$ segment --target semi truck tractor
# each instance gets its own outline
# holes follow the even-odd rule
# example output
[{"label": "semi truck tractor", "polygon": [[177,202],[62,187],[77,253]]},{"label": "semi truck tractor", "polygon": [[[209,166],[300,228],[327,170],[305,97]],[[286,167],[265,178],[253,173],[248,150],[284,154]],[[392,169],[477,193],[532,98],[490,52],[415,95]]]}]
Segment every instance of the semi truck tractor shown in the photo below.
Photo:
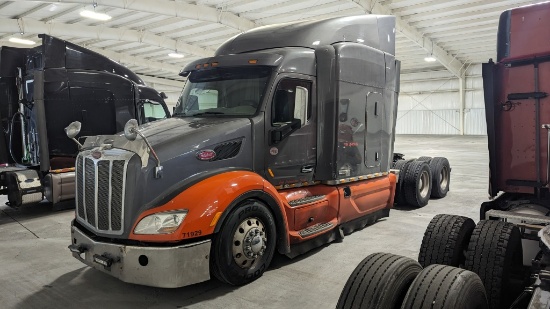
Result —
[{"label": "semi truck tractor", "polygon": [[0,121],[2,128],[0,135],[0,194],[7,195],[8,205],[14,207],[41,202],[44,197],[53,204],[74,200],[75,158],[79,148],[65,136],[64,128],[73,121],[80,121],[82,135],[112,134],[121,131],[128,120],[135,118],[141,123],[168,117],[169,113],[161,94],[149,87],[134,73],[125,67],[99,54],[71,43],[46,35],[40,35],[43,44],[33,48],[0,47]]},{"label": "semi truck tractor", "polygon": [[[388,297],[372,297],[361,291],[360,279],[375,273],[375,269],[384,269],[385,275],[378,274],[377,288],[387,291],[398,291],[392,294],[401,308],[525,308],[550,308],[550,97],[550,16],[550,2],[511,9],[502,13],[499,20],[497,42],[497,61],[490,60],[482,66],[489,155],[489,201],[481,203],[480,220],[476,225],[472,219],[454,215],[438,215],[433,218],[425,231],[417,262],[407,258],[386,254],[373,255],[363,261],[348,280],[340,298],[339,307],[345,308],[363,301],[375,304],[388,304]],[[380,308],[375,306],[365,308]]]},{"label": "semi truck tractor", "polygon": [[[432,181],[428,160],[410,161],[394,159],[393,151],[400,64],[394,57],[395,17],[368,15],[260,27],[235,36],[220,46],[214,56],[188,63],[181,73],[187,80],[172,118],[137,126],[137,121],[129,121],[123,132],[116,135],[87,137],[76,161],[76,219],[71,223],[72,243],[69,247],[74,257],[86,264],[127,282],[158,287],[178,287],[208,280],[212,276],[228,284],[241,285],[253,281],[264,273],[276,251],[292,258],[320,245],[342,239],[345,235],[387,216],[393,204],[397,183],[403,184],[405,200],[418,207],[425,205],[430,196]],[[408,171],[398,180],[399,169],[389,170],[398,162],[408,162]]]}]

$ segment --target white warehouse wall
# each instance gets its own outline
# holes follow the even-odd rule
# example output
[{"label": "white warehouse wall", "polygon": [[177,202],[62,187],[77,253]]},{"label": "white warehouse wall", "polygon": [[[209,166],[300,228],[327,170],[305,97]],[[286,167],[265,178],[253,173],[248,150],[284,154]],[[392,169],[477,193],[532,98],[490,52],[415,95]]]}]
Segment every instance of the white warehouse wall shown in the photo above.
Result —
[{"label": "white warehouse wall", "polygon": [[[396,129],[396,134],[449,134],[453,135],[460,134],[460,106],[459,79],[447,71],[432,71],[416,73],[401,74],[401,82]],[[481,64],[471,66],[467,69],[465,86],[464,135],[486,135],[486,129]]]}]

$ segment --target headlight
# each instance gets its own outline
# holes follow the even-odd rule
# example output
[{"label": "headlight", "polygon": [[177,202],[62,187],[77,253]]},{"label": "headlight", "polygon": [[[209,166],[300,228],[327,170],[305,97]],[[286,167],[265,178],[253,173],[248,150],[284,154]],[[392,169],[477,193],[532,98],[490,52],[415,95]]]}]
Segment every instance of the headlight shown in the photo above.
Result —
[{"label": "headlight", "polygon": [[180,226],[184,219],[187,213],[187,210],[176,210],[178,211],[163,212],[157,213],[144,217],[137,225],[134,230],[134,234],[169,234],[174,232]]}]

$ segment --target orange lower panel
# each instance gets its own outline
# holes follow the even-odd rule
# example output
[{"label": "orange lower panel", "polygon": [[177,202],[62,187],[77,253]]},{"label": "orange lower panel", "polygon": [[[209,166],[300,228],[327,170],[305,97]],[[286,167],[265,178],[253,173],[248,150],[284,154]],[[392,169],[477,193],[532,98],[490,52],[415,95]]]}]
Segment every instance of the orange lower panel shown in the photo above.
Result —
[{"label": "orange lower panel", "polygon": [[[323,232],[306,237],[300,237],[299,231],[319,223],[332,222],[334,227],[339,225],[370,214],[385,208],[392,208],[396,183],[396,178],[394,174],[389,174],[387,176],[350,183],[343,185],[334,186],[320,185],[302,188],[283,190],[279,191],[279,196],[284,200],[284,207],[289,223],[289,229],[290,243],[298,243],[316,237],[332,230],[332,228]],[[288,204],[288,200],[292,200],[314,195],[326,195],[326,200],[316,202],[302,206],[292,207]],[[344,191],[348,191],[348,187],[352,195],[347,196]]]},{"label": "orange lower panel", "polygon": [[[390,174],[386,176],[338,186],[340,200],[339,215],[339,220],[340,224],[356,219],[385,208],[391,208],[393,204],[394,195],[396,183],[396,178],[394,174]],[[347,186],[351,189],[351,196],[347,197],[344,196],[344,190]]]}]

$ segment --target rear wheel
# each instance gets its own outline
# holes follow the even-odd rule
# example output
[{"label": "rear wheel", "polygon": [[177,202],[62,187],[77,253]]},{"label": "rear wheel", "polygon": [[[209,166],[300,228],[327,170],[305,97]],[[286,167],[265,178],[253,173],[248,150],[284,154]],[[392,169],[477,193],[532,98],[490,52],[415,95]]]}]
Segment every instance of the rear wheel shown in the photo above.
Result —
[{"label": "rear wheel", "polygon": [[422,156],[417,159],[419,161],[424,161],[429,163],[432,159],[432,157],[426,156]]},{"label": "rear wheel", "polygon": [[401,256],[384,253],[375,253],[366,257],[355,269],[346,283],[337,304],[337,309],[352,308],[363,308],[367,309],[388,308],[386,309],[400,308],[403,299],[410,285],[422,268],[415,260]]},{"label": "rear wheel", "polygon": [[432,183],[431,180],[431,175],[429,165],[423,161],[413,161],[408,167],[405,174],[402,190],[404,193],[407,204],[416,207],[422,207],[428,204],[430,196]]},{"label": "rear wheel", "polygon": [[399,182],[397,183],[394,202],[399,205],[401,205],[406,204],[406,203],[403,186],[405,174],[409,166],[414,160],[415,159],[410,159],[408,160],[401,160],[397,161],[394,165],[394,169],[398,169],[399,171]]},{"label": "rear wheel", "polygon": [[478,309],[487,308],[487,296],[483,284],[478,275],[470,271],[445,265],[430,265],[421,272],[412,283],[403,302],[402,309]]},{"label": "rear wheel", "polygon": [[434,264],[440,264],[458,267],[465,264],[465,254],[472,232],[475,228],[475,224],[473,220],[469,218],[460,216],[440,214],[434,217],[430,222],[424,234],[418,259],[419,263],[424,267]]},{"label": "rear wheel", "polygon": [[212,243],[210,265],[212,274],[221,281],[234,285],[242,285],[253,281],[261,276],[269,266],[275,250],[276,236],[275,223],[272,215],[268,208],[263,204],[257,201],[246,201],[230,213],[219,232],[215,237]]},{"label": "rear wheel", "polygon": [[466,257],[465,268],[478,274],[483,282],[489,297],[489,303],[491,309],[508,308],[521,292],[521,283],[523,276],[523,261],[521,237],[518,227],[510,223],[500,221],[488,220],[484,220],[479,222],[473,231],[468,247]]},{"label": "rear wheel", "polygon": [[449,190],[450,180],[450,176],[451,170],[450,165],[447,159],[443,157],[434,157],[429,163],[430,168],[432,175],[432,185],[431,198],[442,198],[446,196]]}]

